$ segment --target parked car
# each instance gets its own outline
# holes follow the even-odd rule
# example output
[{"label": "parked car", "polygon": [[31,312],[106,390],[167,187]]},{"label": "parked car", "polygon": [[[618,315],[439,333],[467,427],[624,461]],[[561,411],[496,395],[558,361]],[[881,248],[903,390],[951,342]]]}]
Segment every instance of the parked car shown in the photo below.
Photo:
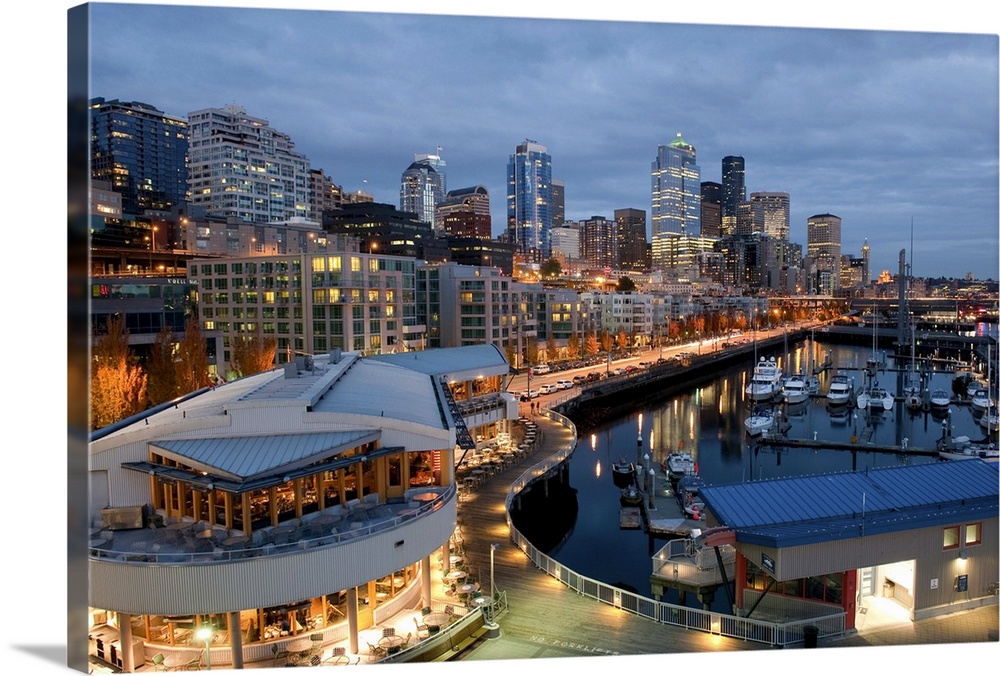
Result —
[{"label": "parked car", "polygon": [[574,382],[570,380],[558,380],[556,384],[559,389],[570,389],[574,386]]},{"label": "parked car", "polygon": [[551,371],[551,367],[547,364],[540,364],[535,366],[534,366],[532,370],[533,374],[538,375],[546,374]]},{"label": "parked car", "polygon": [[560,389],[554,384],[544,384],[539,386],[538,390],[540,394],[550,394],[558,391]]},{"label": "parked car", "polygon": [[583,375],[577,375],[573,377],[572,382],[575,384],[581,384],[588,381],[587,377]]}]

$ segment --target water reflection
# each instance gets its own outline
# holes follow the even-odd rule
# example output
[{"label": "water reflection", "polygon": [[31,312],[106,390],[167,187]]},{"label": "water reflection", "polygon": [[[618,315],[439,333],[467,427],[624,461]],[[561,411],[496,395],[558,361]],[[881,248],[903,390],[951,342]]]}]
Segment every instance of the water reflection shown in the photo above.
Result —
[{"label": "water reflection", "polygon": [[[581,448],[569,459],[569,483],[575,491],[571,499],[577,518],[564,536],[550,538],[550,555],[583,575],[648,594],[652,552],[661,546],[640,530],[624,530],[619,527],[620,492],[605,469],[622,456],[635,461],[637,466],[662,468],[671,451],[691,452],[707,485],[711,485],[872,468],[936,461],[934,457],[903,456],[865,451],[860,443],[857,451],[789,449],[782,451],[749,443],[742,421],[748,410],[743,394],[757,356],[745,365],[720,371],[713,380],[693,386],[689,391],[659,400],[643,400],[632,413],[582,433]],[[902,445],[904,438],[910,448],[932,448],[942,433],[942,420],[927,412],[910,412],[902,403],[879,415],[845,407],[829,410],[821,395],[799,405],[784,407],[789,438],[827,440],[845,443],[868,433],[873,444]],[[872,348],[832,345],[806,340],[775,353],[779,364],[787,364],[792,372],[810,373],[828,357],[833,367],[818,373],[821,394],[825,392],[832,376],[839,369],[855,376],[855,386]],[[953,435],[984,436],[969,406],[952,406],[949,418]],[[890,355],[884,357],[885,370],[878,375],[891,390],[897,382],[894,359]],[[952,372],[932,372],[929,386],[951,390]],[[658,470],[656,500],[668,500],[669,484]]]}]

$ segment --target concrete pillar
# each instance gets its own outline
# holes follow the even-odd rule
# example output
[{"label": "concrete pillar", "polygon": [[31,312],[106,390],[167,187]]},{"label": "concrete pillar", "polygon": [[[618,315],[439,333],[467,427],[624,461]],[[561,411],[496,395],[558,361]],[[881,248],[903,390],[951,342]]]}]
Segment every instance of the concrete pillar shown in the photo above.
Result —
[{"label": "concrete pillar", "polygon": [[120,652],[122,663],[122,670],[127,673],[135,671],[136,667],[142,665],[134,665],[131,647],[133,640],[131,625],[131,615],[127,613],[118,613],[118,618],[120,637]]},{"label": "concrete pillar", "polygon": [[358,612],[358,595],[356,587],[352,587],[347,590],[347,612],[349,644],[349,652],[353,654],[359,654],[358,635],[359,631]]},{"label": "concrete pillar", "polygon": [[240,669],[244,668],[243,650],[240,614],[239,612],[229,612],[228,616],[229,636],[231,645],[232,661],[232,669]]},{"label": "concrete pillar", "polygon": [[431,567],[432,563],[430,554],[422,560],[421,569],[421,598],[423,607],[430,607],[431,603],[432,587]]}]

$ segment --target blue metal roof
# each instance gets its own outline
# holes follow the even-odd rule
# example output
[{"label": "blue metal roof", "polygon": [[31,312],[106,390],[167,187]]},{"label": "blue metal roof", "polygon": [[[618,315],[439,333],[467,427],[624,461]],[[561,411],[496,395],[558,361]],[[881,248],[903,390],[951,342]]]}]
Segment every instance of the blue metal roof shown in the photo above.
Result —
[{"label": "blue metal roof", "polygon": [[720,523],[736,531],[737,541],[777,547],[817,543],[870,534],[885,533],[998,516],[1000,476],[996,465],[974,459],[925,463],[917,465],[704,487],[701,492],[707,508]]}]

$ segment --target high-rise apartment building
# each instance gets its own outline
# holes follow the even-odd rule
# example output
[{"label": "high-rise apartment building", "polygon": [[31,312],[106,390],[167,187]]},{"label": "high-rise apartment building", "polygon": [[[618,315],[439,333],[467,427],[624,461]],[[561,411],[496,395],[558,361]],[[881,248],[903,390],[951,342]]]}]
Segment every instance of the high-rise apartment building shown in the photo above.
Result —
[{"label": "high-rise apartment building", "polygon": [[331,178],[324,173],[322,169],[310,169],[308,175],[308,218],[315,222],[322,222],[322,212],[341,208],[343,204],[343,191],[341,187],[335,184]]},{"label": "high-rise apartment building", "polygon": [[704,181],[701,185],[701,234],[705,237],[720,238],[722,234],[722,202],[723,188],[720,183]]},{"label": "high-rise apartment building", "polygon": [[208,215],[235,216],[254,223],[266,223],[307,217],[309,213],[309,161],[305,156],[293,150],[294,144],[289,135],[272,128],[266,119],[250,116],[243,107],[231,103],[223,108],[202,109],[189,114],[189,200],[192,205],[203,207]]},{"label": "high-rise apartment building", "polygon": [[438,155],[426,154],[416,154],[414,160],[402,174],[400,190],[400,210],[415,213],[418,219],[431,225],[435,225],[435,208],[445,198],[446,192],[445,162]]},{"label": "high-rise apartment building", "polygon": [[653,268],[663,269],[665,261],[657,258],[657,248],[655,241],[662,236],[670,233],[691,236],[700,236],[701,202],[700,169],[697,164],[695,148],[679,134],[668,145],[660,145],[651,169],[652,184],[651,191],[652,208],[651,213],[652,235],[654,241],[653,252]]},{"label": "high-rise apartment building", "polygon": [[565,220],[565,184],[564,180],[554,179],[552,181],[553,227],[559,227]]},{"label": "high-rise apartment building", "polygon": [[788,192],[753,192],[750,197],[750,201],[755,227],[759,224],[760,230],[753,230],[766,233],[776,240],[787,241],[789,237],[790,223],[790,197]]},{"label": "high-rise apartment building", "polygon": [[870,249],[867,238],[866,237],[861,250],[862,254],[863,268],[862,272],[863,278],[863,286],[866,287],[872,283],[871,272]]},{"label": "high-rise apartment building", "polygon": [[589,264],[597,268],[618,268],[618,252],[617,229],[615,221],[611,221],[602,216],[593,216],[589,219],[581,220],[579,224],[582,257],[587,260]]},{"label": "high-rise apartment building", "polygon": [[186,202],[188,174],[186,162],[188,149],[188,124],[186,120],[168,115],[148,104],[137,102],[110,101],[99,97],[90,100],[90,144],[91,176],[93,180],[107,182],[120,197],[123,217],[133,219],[148,210],[167,211]]},{"label": "high-rise apartment building", "polygon": [[564,270],[572,266],[573,261],[581,260],[581,248],[579,224],[575,221],[565,221],[553,227],[551,235],[551,255],[561,261]]},{"label": "high-rise apartment building", "polygon": [[614,214],[617,240],[617,266],[624,270],[643,271],[649,268],[648,254],[648,244],[646,234],[646,211],[638,209],[625,208],[615,210]]},{"label": "high-rise apartment building", "polygon": [[841,218],[831,214],[819,214],[807,218],[807,258],[811,264],[808,269],[813,287],[818,293],[831,293],[836,289],[840,278],[841,256]]},{"label": "high-rise apartment building", "polygon": [[737,209],[738,205],[746,201],[745,176],[745,162],[743,156],[727,156],[722,159],[722,235],[726,236],[735,232],[736,226]]},{"label": "high-rise apartment building", "polygon": [[553,224],[553,186],[551,174],[551,158],[545,147],[532,140],[526,140],[517,146],[514,154],[510,155],[507,170],[507,230],[508,240],[515,243],[517,252],[530,262],[541,262],[549,258],[551,251],[551,232]]}]

